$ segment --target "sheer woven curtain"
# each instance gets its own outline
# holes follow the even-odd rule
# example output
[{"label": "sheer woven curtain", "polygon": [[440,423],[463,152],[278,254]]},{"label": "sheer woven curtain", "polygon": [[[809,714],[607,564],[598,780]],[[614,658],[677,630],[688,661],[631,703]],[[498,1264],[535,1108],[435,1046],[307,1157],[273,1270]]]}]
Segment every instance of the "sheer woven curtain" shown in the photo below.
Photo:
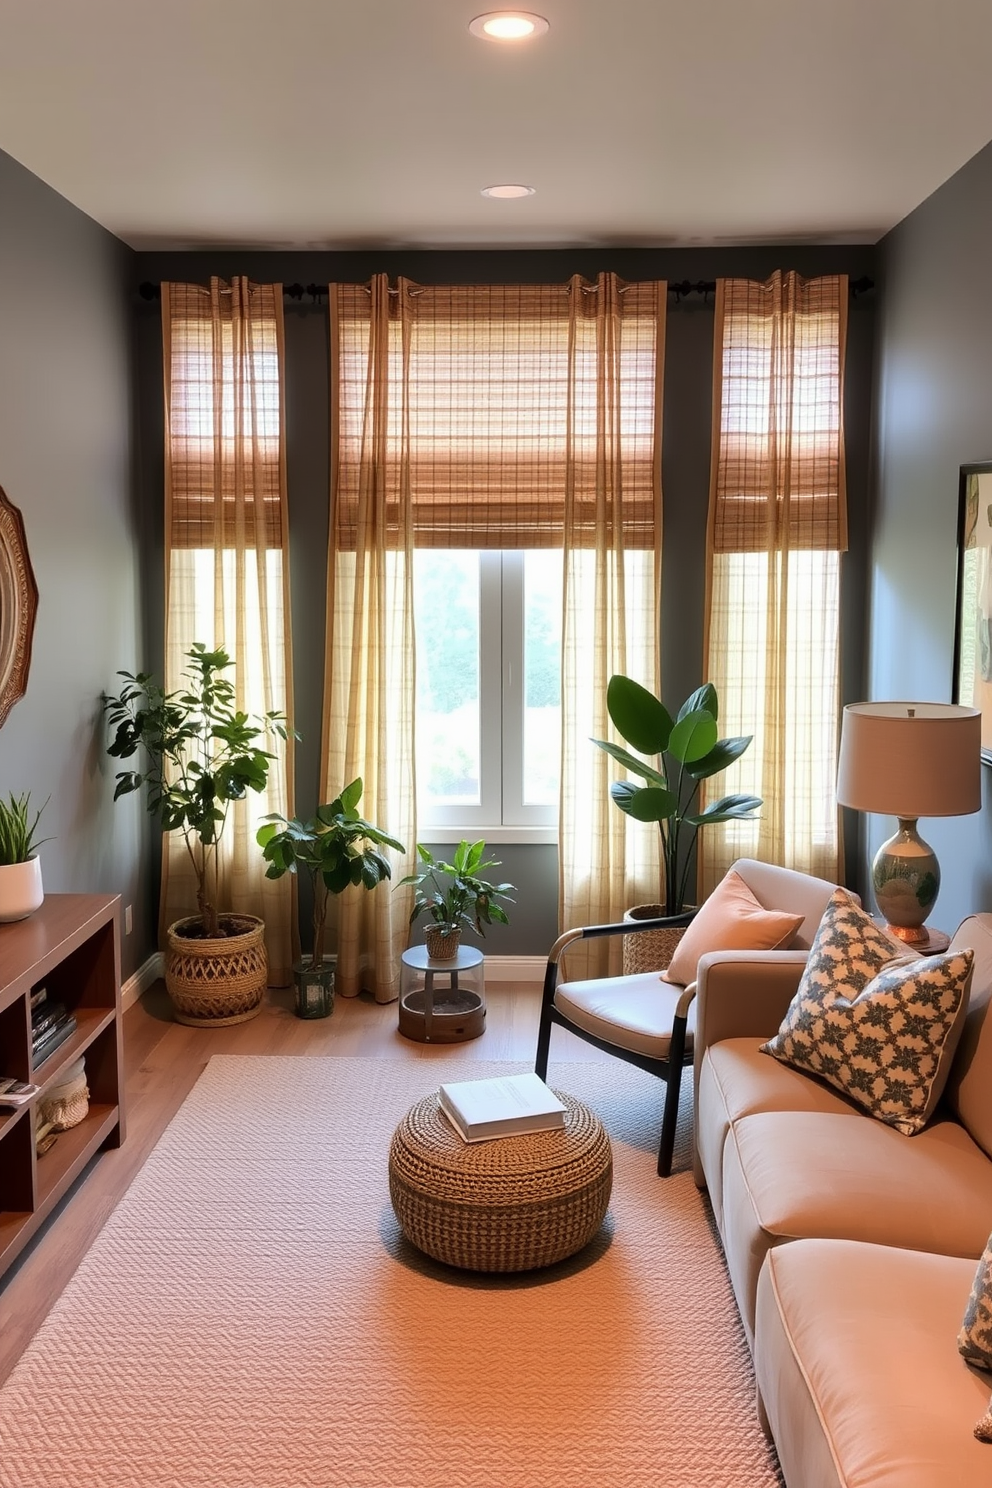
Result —
[{"label": "sheer woven curtain", "polygon": [[[328,791],[361,774],[366,783],[365,813],[413,849],[416,838],[414,651],[412,555],[413,549],[562,549],[565,569],[563,667],[562,914],[589,920],[658,890],[657,847],[651,829],[629,821],[610,801],[608,760],[589,740],[606,734],[605,689],[611,670],[622,670],[657,686],[660,495],[658,437],[665,284],[624,285],[606,274],[595,284],[427,287],[377,276],[369,286],[331,285],[332,365],[332,496],[324,756]],[[341,897],[337,986],[348,995],[367,985],[381,1000],[398,995],[399,954],[408,941],[409,896],[381,889],[372,894]]]},{"label": "sheer woven curtain", "polygon": [[[288,542],[283,418],[283,315],[281,285],[255,285],[240,277],[229,285],[212,278],[209,287],[172,283],[162,284],[165,407],[166,689],[182,687],[186,652],[194,642],[225,647],[232,659],[238,707],[253,715],[277,709],[292,717],[288,582]],[[272,811],[292,815],[292,745],[274,738],[264,746],[277,753],[265,790],[231,806],[219,853],[221,909],[259,915],[265,919],[270,985],[289,984],[297,939],[292,878],[270,881],[254,835],[261,817]],[[169,834],[163,841],[162,926],[196,910],[195,883],[179,834]]]},{"label": "sheer woven curtain", "polygon": [[760,820],[715,826],[700,833],[701,891],[708,894],[736,857],[744,854],[832,879],[841,872],[835,785],[839,703],[839,555],[848,547],[842,406],[848,287],[845,275],[808,280],[778,272],[766,283],[730,279],[718,283],[716,309],[714,424],[709,521],[707,675],[719,692],[722,734],[754,734],[754,742],[741,760],[709,786],[707,799],[736,790],[763,798]]},{"label": "sheer woven curtain", "polygon": [[[627,285],[604,273],[593,287],[573,278],[569,294],[564,533],[565,557],[562,675],[562,772],[559,835],[561,928],[619,920],[630,905],[663,898],[658,828],[631,820],[613,804],[609,789],[618,767],[590,739],[615,737],[605,708],[609,676],[620,672],[660,691],[661,421],[666,293],[663,281]],[[620,970],[621,941],[613,937],[584,946],[584,966],[575,952],[573,974],[602,975]]]}]

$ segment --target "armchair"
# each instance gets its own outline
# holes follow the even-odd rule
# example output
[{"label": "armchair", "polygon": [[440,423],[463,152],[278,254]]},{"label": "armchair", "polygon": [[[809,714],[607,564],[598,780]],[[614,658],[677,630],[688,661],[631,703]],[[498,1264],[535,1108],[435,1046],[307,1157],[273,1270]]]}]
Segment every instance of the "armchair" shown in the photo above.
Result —
[{"label": "armchair", "polygon": [[[575,928],[560,935],[551,949],[545,975],[535,1065],[536,1074],[546,1079],[552,1027],[558,1025],[600,1049],[659,1077],[667,1083],[658,1153],[658,1174],[670,1176],[683,1070],[694,1062],[696,982],[683,987],[662,980],[658,971],[609,978],[559,982],[560,963],[567,949],[581,940],[621,934],[635,934],[680,923],[687,926],[693,918],[693,911],[680,917]],[[804,916],[785,956],[809,950],[825,905],[836,885],[806,874],[749,859],[739,859],[733,866],[763,908]]]}]

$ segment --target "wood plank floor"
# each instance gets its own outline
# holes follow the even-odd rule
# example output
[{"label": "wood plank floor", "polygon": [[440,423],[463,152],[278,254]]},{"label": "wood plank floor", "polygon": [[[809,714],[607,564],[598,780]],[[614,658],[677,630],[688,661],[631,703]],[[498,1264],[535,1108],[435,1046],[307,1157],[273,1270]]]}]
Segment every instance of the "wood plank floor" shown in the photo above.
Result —
[{"label": "wood plank floor", "polygon": [[[397,1004],[377,1005],[370,997],[338,998],[331,1019],[303,1021],[292,1012],[292,993],[270,992],[261,1016],[233,1028],[206,1030],[184,1027],[173,1020],[164,984],[157,983],[124,1016],[126,1139],[122,1147],[100,1154],[0,1284],[0,1382],[5,1379],[161,1134],[213,1054],[266,1054],[435,1061],[440,1066],[450,1057],[497,1061],[530,1061],[534,1056],[540,1003],[540,989],[499,987],[487,991],[487,1031],[471,1042],[442,1046],[414,1043],[397,1032]],[[590,1060],[610,1057],[557,1028],[553,1033],[552,1060]]]}]

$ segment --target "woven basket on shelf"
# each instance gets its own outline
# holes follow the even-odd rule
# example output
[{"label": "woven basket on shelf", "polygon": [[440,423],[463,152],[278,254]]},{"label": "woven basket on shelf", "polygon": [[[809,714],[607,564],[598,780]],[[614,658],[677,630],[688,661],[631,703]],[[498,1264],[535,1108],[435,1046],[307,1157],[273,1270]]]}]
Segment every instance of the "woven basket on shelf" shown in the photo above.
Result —
[{"label": "woven basket on shelf", "polygon": [[[623,937],[623,975],[633,975],[655,970],[661,971],[667,968],[678,944],[696,913],[696,909],[692,908],[678,915],[668,917],[670,923],[661,928]],[[658,904],[647,904],[633,907],[624,913],[625,922],[665,917],[665,906]]]},{"label": "woven basket on shelf", "polygon": [[85,1059],[81,1055],[65,1072],[58,1084],[49,1087],[39,1104],[39,1120],[42,1124],[49,1123],[55,1131],[67,1130],[80,1123],[89,1111],[89,1093],[85,1071]]},{"label": "woven basket on shelf", "polygon": [[565,1128],[470,1144],[457,1135],[441,1112],[435,1092],[409,1110],[394,1133],[389,1155],[389,1189],[394,1211],[407,1238],[424,1253],[450,1265],[483,1272],[517,1272],[550,1265],[576,1253],[594,1237],[605,1216],[612,1188],[612,1155],[608,1136],[595,1114],[568,1094],[554,1091],[566,1108]]},{"label": "woven basket on shelf", "polygon": [[264,921],[249,915],[223,915],[220,922],[232,932],[225,936],[207,939],[181,933],[185,928],[200,925],[198,917],[190,917],[176,922],[168,928],[165,979],[177,1021],[188,1026],[219,1027],[248,1021],[259,1014],[267,983],[267,961],[264,940]]}]

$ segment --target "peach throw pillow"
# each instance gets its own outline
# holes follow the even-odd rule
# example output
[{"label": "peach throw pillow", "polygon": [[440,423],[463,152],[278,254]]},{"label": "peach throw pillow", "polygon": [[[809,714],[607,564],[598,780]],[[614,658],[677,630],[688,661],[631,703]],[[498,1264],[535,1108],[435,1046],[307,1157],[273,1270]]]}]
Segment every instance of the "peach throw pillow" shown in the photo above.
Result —
[{"label": "peach throw pillow", "polygon": [[664,980],[685,986],[695,981],[699,958],[707,952],[722,950],[772,950],[788,946],[805,918],[801,915],[764,909],[741,877],[731,870],[702,905],[680,941],[668,967],[661,975]]}]

